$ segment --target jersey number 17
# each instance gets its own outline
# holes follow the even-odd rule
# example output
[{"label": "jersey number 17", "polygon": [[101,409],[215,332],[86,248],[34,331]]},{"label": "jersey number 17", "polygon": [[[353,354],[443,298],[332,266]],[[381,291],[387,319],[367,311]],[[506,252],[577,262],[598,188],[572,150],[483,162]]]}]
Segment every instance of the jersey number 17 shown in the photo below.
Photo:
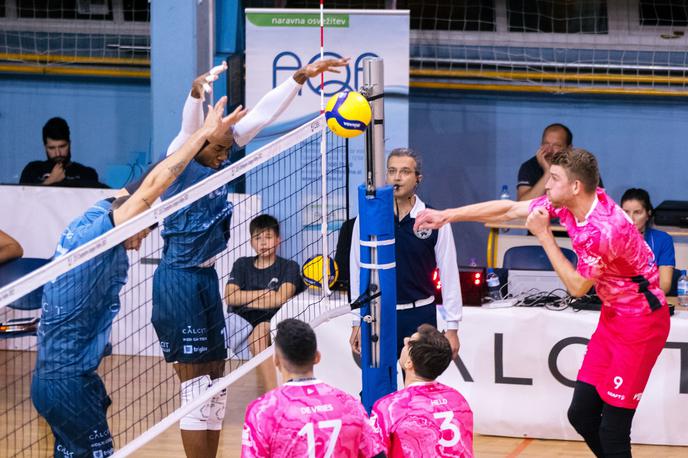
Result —
[{"label": "jersey number 17", "polygon": [[[326,451],[325,450],[324,458],[332,458],[334,450],[341,429],[342,423],[340,419],[335,419],[333,420],[325,420],[317,422],[317,427],[319,430],[328,429],[332,430]],[[314,424],[310,421],[302,427],[298,433],[298,436],[306,436],[308,448],[308,458],[316,458],[315,447]]]}]

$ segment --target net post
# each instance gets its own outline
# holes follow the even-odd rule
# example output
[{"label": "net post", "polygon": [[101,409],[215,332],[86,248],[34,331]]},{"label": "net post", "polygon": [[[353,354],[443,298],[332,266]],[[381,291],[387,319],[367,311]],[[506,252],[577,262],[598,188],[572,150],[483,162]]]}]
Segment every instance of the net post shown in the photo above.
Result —
[{"label": "net post", "polygon": [[370,125],[366,131],[366,183],[369,192],[374,193],[374,189],[385,186],[385,165],[384,158],[385,154],[384,127],[384,67],[382,58],[366,58],[362,61],[363,71],[363,85],[360,91],[370,103],[372,112],[372,117]]},{"label": "net post", "polygon": [[363,59],[363,85],[360,92],[369,100],[372,111],[372,120],[366,132],[366,183],[359,187],[359,205],[361,252],[360,295],[367,290],[372,298],[361,310],[361,314],[371,319],[361,321],[362,402],[368,413],[377,399],[396,390],[396,276],[395,265],[393,195],[392,188],[385,185],[384,98],[384,80],[383,61],[380,57]]}]

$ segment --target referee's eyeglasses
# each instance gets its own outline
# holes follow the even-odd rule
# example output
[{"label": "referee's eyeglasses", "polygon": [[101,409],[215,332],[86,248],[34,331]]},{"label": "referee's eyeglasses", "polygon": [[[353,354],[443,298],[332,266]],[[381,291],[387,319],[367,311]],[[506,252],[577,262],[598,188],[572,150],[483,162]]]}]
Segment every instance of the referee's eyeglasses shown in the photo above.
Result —
[{"label": "referee's eyeglasses", "polygon": [[387,175],[391,177],[393,177],[399,174],[403,177],[407,177],[411,175],[416,173],[416,171],[409,168],[403,168],[399,169],[393,168],[388,168],[387,171]]}]

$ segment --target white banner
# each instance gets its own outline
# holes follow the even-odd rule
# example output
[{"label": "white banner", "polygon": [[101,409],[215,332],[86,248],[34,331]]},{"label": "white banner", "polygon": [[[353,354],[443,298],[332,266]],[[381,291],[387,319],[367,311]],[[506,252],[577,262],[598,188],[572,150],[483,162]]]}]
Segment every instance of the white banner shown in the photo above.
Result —
[{"label": "white banner", "polygon": [[[367,57],[380,57],[384,59],[385,113],[385,137],[387,150],[408,146],[409,30],[409,11],[389,10],[325,10],[324,57],[351,57],[351,63],[339,73],[325,73],[325,89],[326,98],[342,90],[358,90],[363,82],[362,60]],[[287,79],[299,68],[320,58],[319,9],[252,9],[246,10],[246,103],[250,110],[263,95]],[[296,99],[278,120],[249,145],[250,150],[320,113],[319,78],[312,78],[304,87]],[[359,136],[349,142],[349,155],[352,215],[356,215],[357,201],[356,187],[364,182],[364,136]],[[259,189],[248,188],[246,192],[259,193]],[[271,204],[265,199],[266,209]]]},{"label": "white banner", "polygon": [[46,186],[0,186],[0,215],[3,215],[0,228],[18,241],[24,249],[24,257],[48,259],[53,256],[60,235],[69,223],[97,201],[113,196],[117,190],[113,189],[99,189],[65,188]]},{"label": "white banner", "polygon": [[[349,66],[341,70],[341,74],[325,73],[325,95],[328,97],[342,90],[358,90],[362,84],[363,73],[362,60],[367,57],[380,57],[384,59],[385,94],[408,94],[409,78],[409,12],[392,10],[325,10],[325,57],[352,57]],[[298,69],[320,59],[319,9],[250,9],[246,10],[246,103],[249,108],[255,105],[264,94],[287,79]],[[305,120],[315,116],[320,111],[320,78],[314,78],[307,82],[297,99],[280,118],[280,123],[301,119]]]},{"label": "white banner", "polygon": [[[599,316],[597,312],[550,311],[542,308],[519,308],[487,310],[475,307],[464,307],[464,317],[460,327],[460,363],[451,365],[439,379],[443,383],[454,387],[466,397],[474,413],[476,434],[553,439],[582,440],[568,423],[567,412],[573,392],[572,385],[582,362],[587,342],[596,327]],[[685,412],[688,405],[688,312],[682,311],[672,317],[669,339],[654,368],[633,422],[632,439],[633,443],[666,445],[688,445],[688,436],[685,432]],[[342,316],[319,327],[316,331],[322,359],[315,372],[318,377],[358,397],[361,390],[361,373],[351,354],[348,342],[352,316]],[[294,310],[285,311],[282,317],[296,314]]]}]

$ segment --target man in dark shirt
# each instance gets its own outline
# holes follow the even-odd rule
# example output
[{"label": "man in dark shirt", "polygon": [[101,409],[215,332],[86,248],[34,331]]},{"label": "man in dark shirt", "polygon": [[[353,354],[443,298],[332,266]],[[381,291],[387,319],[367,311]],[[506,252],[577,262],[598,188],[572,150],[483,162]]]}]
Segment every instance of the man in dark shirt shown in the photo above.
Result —
[{"label": "man in dark shirt", "polygon": [[[521,201],[534,199],[545,194],[545,184],[549,176],[549,170],[552,155],[567,148],[571,147],[573,135],[570,129],[566,126],[560,123],[554,123],[547,126],[543,131],[541,142],[541,146],[537,151],[535,156],[524,162],[521,166],[518,173],[517,192],[517,200]],[[601,176],[600,177],[599,186],[603,188],[604,186]]]},{"label": "man in dark shirt", "polygon": [[66,121],[58,117],[53,117],[43,127],[42,134],[47,160],[43,161],[32,161],[23,169],[20,180],[20,184],[31,185],[52,185],[66,187],[103,187],[98,180],[98,174],[93,168],[71,161],[70,140],[70,130]]},{"label": "man in dark shirt", "polygon": [[553,154],[566,148],[571,146],[573,135],[569,128],[557,122],[546,127],[543,132],[541,141],[541,145],[534,156],[522,164],[518,172],[517,195],[519,201],[528,200],[539,197],[545,194],[545,184],[549,176],[550,161]]}]

